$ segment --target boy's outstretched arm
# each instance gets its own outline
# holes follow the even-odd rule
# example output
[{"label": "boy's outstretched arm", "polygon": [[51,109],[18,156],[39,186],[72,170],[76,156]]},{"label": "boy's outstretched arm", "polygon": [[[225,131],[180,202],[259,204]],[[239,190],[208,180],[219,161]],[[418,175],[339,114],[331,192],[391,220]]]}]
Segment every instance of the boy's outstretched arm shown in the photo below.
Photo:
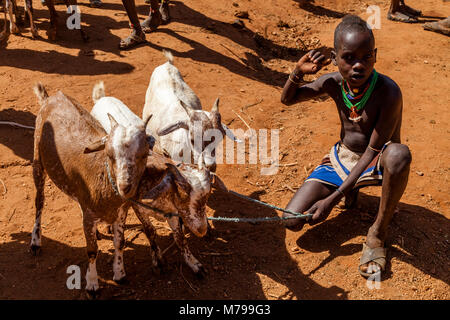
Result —
[{"label": "boy's outstretched arm", "polygon": [[330,63],[330,60],[325,60],[325,56],[316,50],[312,50],[306,54],[298,61],[294,70],[289,76],[284,87],[281,97],[281,101],[283,104],[290,105],[299,101],[311,99],[324,93],[323,88],[324,81],[331,77],[329,75],[325,75],[321,77],[314,82],[299,86],[303,81],[303,74],[315,74],[324,66]]}]

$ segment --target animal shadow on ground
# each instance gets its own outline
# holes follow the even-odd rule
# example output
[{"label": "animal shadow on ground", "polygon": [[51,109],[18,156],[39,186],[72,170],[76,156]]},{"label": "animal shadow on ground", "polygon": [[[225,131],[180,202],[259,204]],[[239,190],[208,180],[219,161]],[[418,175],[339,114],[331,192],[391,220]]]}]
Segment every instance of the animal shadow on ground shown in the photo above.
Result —
[{"label": "animal shadow on ground", "polygon": [[[450,228],[450,221],[443,215],[420,206],[406,204],[400,202],[398,206],[399,211],[394,216],[388,230],[389,234],[385,244],[388,249],[387,254],[387,268],[381,280],[390,278],[392,274],[389,261],[394,258],[410,265],[435,278],[450,284],[450,275],[447,270],[450,263],[450,249],[449,242],[443,237]],[[312,252],[321,252],[328,251],[329,255],[317,268],[310,272],[310,275],[318,271],[337,257],[351,255],[362,252],[362,244],[342,244],[356,237],[366,235],[369,228],[375,220],[379,202],[379,197],[371,196],[360,192],[357,207],[353,209],[344,210],[336,216],[321,223],[307,230],[298,238],[297,243],[299,247]],[[354,262],[354,272],[358,272],[359,259]]]},{"label": "animal shadow on ground", "polygon": [[[109,51],[119,57],[124,57],[118,47],[120,40],[118,36],[112,34],[110,30],[128,28],[128,20],[119,22],[106,16],[82,13],[81,18],[84,30],[89,37],[89,42],[83,42],[78,30],[68,30],[65,25],[65,20],[68,16],[65,12],[65,5],[62,9],[59,5],[56,9],[59,13],[58,24],[58,39],[54,42],[47,39],[46,32],[50,26],[48,10],[45,8],[41,10],[34,9],[35,23],[41,37],[32,41],[38,41],[46,43],[52,43],[62,47],[79,50],[77,56],[54,50],[39,51],[23,48],[9,48],[4,40],[6,48],[0,51],[0,60],[5,65],[18,68],[49,73],[71,75],[125,74],[133,71],[135,67],[128,63],[111,60],[101,61],[95,57]],[[22,37],[31,38],[29,31],[29,26],[19,26],[22,30],[22,35],[9,35],[9,40],[13,37]]]},{"label": "animal shadow on ground", "polygon": [[[33,152],[34,130],[10,126],[11,125],[0,124],[0,143],[12,150],[14,154],[25,160],[32,161],[33,157]],[[16,122],[28,126],[34,127],[36,116],[30,112],[17,110],[11,108],[0,110],[0,121]]]},{"label": "animal shadow on ground", "polygon": [[182,57],[187,57],[196,61],[214,64],[218,64],[223,66],[232,72],[270,85],[281,87],[287,79],[287,74],[269,68],[263,65],[263,61],[267,61],[274,58],[278,58],[293,62],[297,60],[309,50],[306,47],[301,49],[279,45],[261,35],[246,28],[240,29],[236,29],[233,24],[213,19],[187,6],[183,2],[177,1],[171,1],[171,10],[172,20],[176,22],[201,28],[202,32],[214,34],[227,38],[239,45],[254,51],[257,54],[247,51],[242,53],[237,53],[224,44],[220,44],[227,52],[226,56],[214,50],[205,45],[180,34],[189,32],[169,28],[159,27],[156,32],[163,32],[176,38],[190,45],[193,49],[186,52],[180,52],[173,49],[160,46],[149,41],[148,45],[158,50],[167,49],[171,50],[175,56]]},{"label": "animal shadow on ground", "polygon": [[[260,59],[255,55],[249,52],[245,52],[246,59],[240,58],[240,62],[209,48],[201,43],[183,36],[173,30],[167,29],[159,29],[159,31],[171,36],[190,45],[192,49],[188,51],[181,52],[171,48],[165,47],[149,42],[147,45],[159,51],[166,49],[171,51],[173,55],[177,57],[188,58],[201,62],[220,65],[224,67],[229,71],[251,79],[257,81],[273,86],[282,87],[287,80],[288,74],[268,68],[262,64]],[[329,48],[324,47],[319,49],[320,51],[329,52]]]},{"label": "animal shadow on ground", "polygon": [[299,7],[304,10],[309,12],[315,15],[322,16],[324,16],[334,18],[340,18],[345,17],[346,13],[339,12],[328,8],[325,8],[321,6],[313,4],[315,0],[293,0],[298,3],[299,3]]},{"label": "animal shadow on ground", "polygon": [[[270,298],[287,299],[295,298],[300,299],[347,299],[348,293],[338,286],[324,287],[312,280],[299,269],[298,262],[294,260],[286,247],[285,241],[287,229],[278,222],[235,223],[231,222],[214,221],[212,232],[214,251],[225,252],[230,256],[219,257],[211,257],[207,265],[212,265],[219,269],[220,277],[208,280],[210,286],[220,286],[231,299],[266,299]],[[214,210],[214,217],[241,217],[252,218],[277,216],[276,211],[241,199],[231,194],[216,190],[209,199],[208,206]],[[286,287],[286,291],[279,296],[271,296],[270,289],[264,288],[262,282],[263,278],[268,278],[272,281]],[[254,193],[247,196],[255,199],[259,199],[260,194]],[[224,297],[219,295],[218,299]]]}]

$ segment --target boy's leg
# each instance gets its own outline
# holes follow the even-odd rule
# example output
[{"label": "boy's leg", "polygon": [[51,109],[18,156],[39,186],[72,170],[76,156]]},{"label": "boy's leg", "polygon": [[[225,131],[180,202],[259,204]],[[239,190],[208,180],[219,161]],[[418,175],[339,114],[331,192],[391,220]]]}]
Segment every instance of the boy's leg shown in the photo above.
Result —
[{"label": "boy's leg", "polygon": [[136,11],[135,0],[121,0],[124,6],[130,21],[132,25],[133,30],[130,36],[126,38],[121,40],[119,47],[121,49],[129,49],[134,47],[142,43],[146,43],[145,36],[142,30],[140,25],[138,16]]},{"label": "boy's leg", "polygon": [[[375,222],[369,229],[366,241],[366,245],[370,248],[384,247],[384,243],[387,236],[388,226],[393,216],[397,204],[402,196],[407,184],[410,168],[411,158],[411,154],[407,146],[399,143],[391,143],[385,149],[381,157],[381,165],[383,170],[382,194],[378,213]],[[381,269],[377,263],[369,262],[361,266],[361,271],[368,273],[376,273]]]},{"label": "boy's leg", "polygon": [[162,20],[160,11],[159,10],[159,1],[157,0],[150,0],[150,10],[149,15],[145,21],[141,23],[141,25],[143,32],[148,33],[153,31],[157,29],[158,26],[162,24]]},{"label": "boy's leg", "polygon": [[[286,209],[295,212],[302,213],[306,211],[316,202],[327,197],[333,192],[335,188],[331,187],[316,181],[309,181],[304,183],[287,205]],[[282,221],[287,229],[294,231],[300,231],[304,225],[306,221],[305,219],[290,219]],[[283,217],[289,217],[294,215],[287,213],[283,213]]]}]

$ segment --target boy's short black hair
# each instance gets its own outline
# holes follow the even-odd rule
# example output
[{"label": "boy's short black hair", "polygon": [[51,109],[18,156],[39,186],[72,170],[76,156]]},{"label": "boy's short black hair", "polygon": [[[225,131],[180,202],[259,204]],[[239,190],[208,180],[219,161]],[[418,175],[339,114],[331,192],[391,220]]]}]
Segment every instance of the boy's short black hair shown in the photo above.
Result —
[{"label": "boy's short black hair", "polygon": [[339,24],[336,28],[334,34],[334,49],[337,50],[338,48],[339,42],[343,33],[352,31],[361,32],[368,32],[373,40],[374,42],[374,36],[372,30],[366,22],[358,16],[354,15],[346,15]]}]

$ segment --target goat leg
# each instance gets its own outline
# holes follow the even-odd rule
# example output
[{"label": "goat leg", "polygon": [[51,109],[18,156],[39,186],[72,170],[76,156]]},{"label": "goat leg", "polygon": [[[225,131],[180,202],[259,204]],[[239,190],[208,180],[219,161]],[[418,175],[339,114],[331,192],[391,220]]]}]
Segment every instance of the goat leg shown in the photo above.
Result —
[{"label": "goat leg", "polygon": [[45,198],[44,191],[45,176],[45,172],[39,157],[39,153],[35,143],[35,152],[33,163],[33,177],[36,190],[35,202],[35,206],[36,214],[34,227],[32,232],[32,236],[30,246],[30,250],[33,255],[37,255],[39,253],[41,246],[41,216]]},{"label": "goat leg", "polygon": [[113,270],[114,274],[113,279],[116,283],[120,284],[125,282],[126,275],[124,266],[123,253],[125,245],[124,230],[129,205],[124,203],[118,210],[118,215],[117,220],[113,223],[114,241],[115,252],[113,266]]},{"label": "goat leg", "polygon": [[182,253],[183,258],[186,263],[192,270],[198,278],[202,278],[206,275],[206,270],[200,262],[196,258],[191,252],[188,246],[187,240],[184,236],[183,228],[182,223],[180,218],[176,217],[172,217],[168,219],[169,225],[173,231],[173,236],[176,243]]},{"label": "goat leg", "polygon": [[97,220],[93,221],[92,212],[88,209],[82,209],[83,217],[83,226],[86,240],[88,261],[89,263],[86,275],[86,294],[88,299],[95,299],[99,294],[98,273],[97,275],[96,262],[98,249],[96,236],[97,226]]},{"label": "goat leg", "polygon": [[150,246],[150,253],[152,261],[152,273],[159,275],[164,271],[165,260],[163,259],[161,251],[155,240],[156,238],[156,231],[149,218],[148,219],[148,214],[142,211],[139,206],[133,205],[133,209],[136,215],[142,224],[145,234],[149,242]]}]

